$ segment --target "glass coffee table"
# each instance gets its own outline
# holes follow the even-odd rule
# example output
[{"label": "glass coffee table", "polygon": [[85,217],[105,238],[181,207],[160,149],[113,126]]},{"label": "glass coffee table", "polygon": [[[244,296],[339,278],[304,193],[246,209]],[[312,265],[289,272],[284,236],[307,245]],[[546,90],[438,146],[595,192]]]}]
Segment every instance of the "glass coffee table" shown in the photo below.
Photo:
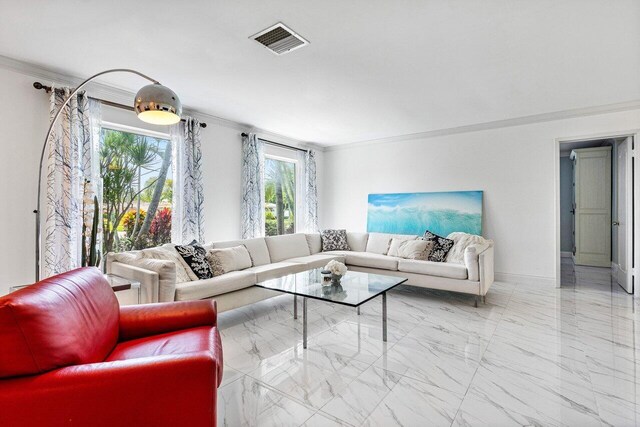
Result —
[{"label": "glass coffee table", "polygon": [[346,275],[342,277],[340,284],[323,285],[323,278],[321,274],[321,269],[315,269],[289,275],[279,278],[257,283],[255,286],[294,295],[294,318],[297,318],[297,296],[303,297],[303,348],[307,349],[307,299],[310,298],[357,308],[359,314],[361,305],[378,296],[382,295],[382,329],[383,341],[387,342],[387,315],[386,292],[408,280],[405,278],[352,271],[348,271]]}]

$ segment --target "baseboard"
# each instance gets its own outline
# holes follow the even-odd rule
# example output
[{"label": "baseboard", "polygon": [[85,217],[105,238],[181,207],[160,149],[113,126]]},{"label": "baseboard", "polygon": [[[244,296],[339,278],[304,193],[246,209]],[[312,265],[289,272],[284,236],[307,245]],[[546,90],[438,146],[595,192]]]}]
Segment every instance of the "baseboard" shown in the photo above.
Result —
[{"label": "baseboard", "polygon": [[571,253],[573,252],[567,251],[562,251],[561,253],[561,257],[566,258],[571,258],[573,254]]},{"label": "baseboard", "polygon": [[508,273],[504,273],[496,272],[494,276],[496,281],[512,283],[531,285],[536,285],[552,287],[556,287],[556,279],[553,277],[548,277],[528,275],[524,275]]}]

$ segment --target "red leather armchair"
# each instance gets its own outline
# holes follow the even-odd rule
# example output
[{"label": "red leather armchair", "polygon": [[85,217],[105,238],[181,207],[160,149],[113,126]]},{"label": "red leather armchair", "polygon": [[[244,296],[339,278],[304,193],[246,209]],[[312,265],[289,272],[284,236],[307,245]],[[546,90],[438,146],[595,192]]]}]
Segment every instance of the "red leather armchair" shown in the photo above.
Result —
[{"label": "red leather armchair", "polygon": [[82,268],[50,278],[0,298],[0,426],[121,426],[177,426],[216,426],[216,391],[221,382],[223,365],[221,341],[216,325],[216,307],[214,301],[196,301],[129,306],[120,308],[113,292],[100,271],[94,268]]}]

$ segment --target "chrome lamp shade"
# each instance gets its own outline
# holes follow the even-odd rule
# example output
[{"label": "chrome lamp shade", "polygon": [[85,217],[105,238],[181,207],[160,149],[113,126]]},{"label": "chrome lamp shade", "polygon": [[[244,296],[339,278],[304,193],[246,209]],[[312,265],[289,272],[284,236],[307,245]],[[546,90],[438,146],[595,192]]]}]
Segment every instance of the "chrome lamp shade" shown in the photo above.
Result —
[{"label": "chrome lamp shade", "polygon": [[154,83],[145,86],[140,89],[135,96],[134,109],[139,119],[150,124],[163,125],[171,125],[179,122],[181,118],[182,106],[178,96],[169,88],[158,83]]}]

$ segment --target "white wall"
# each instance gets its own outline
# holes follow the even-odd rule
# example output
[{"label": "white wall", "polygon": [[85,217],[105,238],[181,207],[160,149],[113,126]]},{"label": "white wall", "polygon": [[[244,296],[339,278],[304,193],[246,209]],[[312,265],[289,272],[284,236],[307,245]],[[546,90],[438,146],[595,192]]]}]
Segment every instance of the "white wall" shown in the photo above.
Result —
[{"label": "white wall", "polygon": [[46,95],[31,86],[35,78],[0,69],[0,81],[2,89],[2,102],[0,102],[0,138],[1,142],[0,169],[0,199],[3,205],[0,212],[0,295],[7,293],[10,286],[32,282],[35,278],[34,256],[35,218],[32,212],[36,206],[37,167],[41,148],[48,126],[48,104]]},{"label": "white wall", "polygon": [[496,269],[502,279],[532,280],[542,277],[544,283],[554,283],[556,274],[556,211],[555,207],[557,163],[556,138],[610,133],[640,128],[640,110],[634,110],[494,129],[425,138],[417,138],[394,142],[371,143],[340,147],[325,152],[323,215],[323,228],[342,227],[352,230],[366,230],[367,194],[374,193],[469,190],[484,190],[484,235],[496,241]]},{"label": "white wall", "polygon": [[[0,67],[0,85],[2,89],[2,101],[0,105],[0,132],[2,143],[0,159],[0,199],[4,205],[0,212],[0,295],[5,294],[11,285],[31,283],[34,279],[34,216],[32,212],[35,207],[37,167],[41,148],[48,124],[48,95],[31,87],[36,79],[50,85],[51,81],[37,76]],[[209,125],[201,130],[203,161],[203,173],[205,196],[205,237],[206,241],[236,239],[240,237],[241,159],[241,131],[251,131],[250,127],[195,113],[191,114]],[[104,107],[102,119],[128,125],[166,132],[166,128],[146,125],[135,118],[134,114],[122,110]],[[97,88],[100,97],[124,103],[133,98],[114,92],[113,96],[104,93],[104,89]],[[258,131],[259,135],[271,140],[296,145],[294,141]],[[322,153],[318,153],[318,179],[321,181]]]}]

